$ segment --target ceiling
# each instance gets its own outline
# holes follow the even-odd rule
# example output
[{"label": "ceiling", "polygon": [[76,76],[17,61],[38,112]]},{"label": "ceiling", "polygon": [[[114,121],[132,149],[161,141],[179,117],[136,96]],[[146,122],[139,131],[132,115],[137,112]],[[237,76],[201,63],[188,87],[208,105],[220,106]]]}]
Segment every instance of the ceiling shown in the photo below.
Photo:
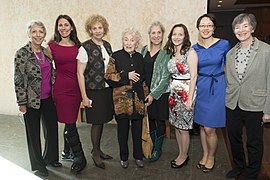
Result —
[{"label": "ceiling", "polygon": [[[209,6],[209,12],[226,11],[231,11],[242,10],[246,8],[247,7],[255,7],[270,6],[270,0],[223,0],[221,1],[223,2],[219,3],[220,0],[208,0]],[[221,7],[218,8],[217,5],[220,4],[221,4]]]}]

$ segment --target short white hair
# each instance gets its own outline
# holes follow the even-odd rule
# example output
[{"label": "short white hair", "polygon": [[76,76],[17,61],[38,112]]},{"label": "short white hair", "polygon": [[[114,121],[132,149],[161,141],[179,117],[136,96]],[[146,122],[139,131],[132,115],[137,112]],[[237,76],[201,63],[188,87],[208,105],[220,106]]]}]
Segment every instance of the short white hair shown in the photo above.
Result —
[{"label": "short white hair", "polygon": [[124,40],[124,38],[126,34],[129,34],[134,37],[136,42],[136,45],[137,47],[140,42],[141,38],[141,33],[140,35],[139,31],[135,30],[132,26],[131,28],[128,28],[123,31],[122,36],[122,43]]},{"label": "short white hair", "polygon": [[46,27],[45,26],[41,21],[37,20],[32,20],[28,22],[27,25],[27,34],[30,35],[30,32],[33,26],[35,25],[40,26],[44,31],[46,35]]}]

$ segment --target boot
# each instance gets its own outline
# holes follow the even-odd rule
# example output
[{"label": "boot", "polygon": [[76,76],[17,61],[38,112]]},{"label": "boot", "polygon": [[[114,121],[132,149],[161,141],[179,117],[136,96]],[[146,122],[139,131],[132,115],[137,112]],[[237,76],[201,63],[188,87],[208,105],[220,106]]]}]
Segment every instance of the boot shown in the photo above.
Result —
[{"label": "boot", "polygon": [[64,148],[61,154],[61,159],[64,160],[69,160],[73,161],[74,159],[74,155],[71,148],[70,147],[65,137],[65,132],[64,135]]},{"label": "boot", "polygon": [[70,147],[71,148],[74,155],[74,158],[73,163],[71,167],[71,172],[76,174],[83,170],[85,167],[87,162],[84,154],[77,130],[76,126],[75,128],[70,129],[66,131],[65,132],[65,136]]},{"label": "boot", "polygon": [[153,144],[155,144],[153,152],[151,156],[150,161],[151,162],[157,161],[160,157],[162,153],[162,146],[165,135],[165,134],[159,137],[156,137],[155,139],[155,143]]},{"label": "boot", "polygon": [[155,146],[156,134],[156,130],[155,130],[151,132],[150,131],[150,136],[153,144],[153,148],[152,153],[153,153]]}]

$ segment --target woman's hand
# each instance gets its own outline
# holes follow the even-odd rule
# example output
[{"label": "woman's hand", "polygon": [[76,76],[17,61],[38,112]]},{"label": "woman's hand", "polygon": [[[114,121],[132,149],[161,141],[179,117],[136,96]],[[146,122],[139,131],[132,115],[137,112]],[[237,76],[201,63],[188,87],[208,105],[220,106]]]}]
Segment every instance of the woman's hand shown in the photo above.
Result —
[{"label": "woman's hand", "polygon": [[140,74],[139,74],[134,71],[132,71],[128,73],[128,78],[133,81],[136,82],[138,82],[140,79]]},{"label": "woman's hand", "polygon": [[21,106],[19,106],[19,111],[23,113],[23,114],[27,112],[27,109],[25,105]]},{"label": "woman's hand", "polygon": [[149,106],[152,104],[153,98],[151,95],[148,95],[145,99],[146,104],[144,105]]},{"label": "woman's hand", "polygon": [[262,119],[264,123],[270,122],[270,114],[263,114],[263,115]]},{"label": "woman's hand", "polygon": [[88,97],[84,97],[86,98],[83,98],[83,102],[82,100],[83,106],[87,107],[92,108],[92,99],[91,101]]},{"label": "woman's hand", "polygon": [[188,100],[186,104],[186,109],[189,111],[193,110],[192,109],[192,100]]}]

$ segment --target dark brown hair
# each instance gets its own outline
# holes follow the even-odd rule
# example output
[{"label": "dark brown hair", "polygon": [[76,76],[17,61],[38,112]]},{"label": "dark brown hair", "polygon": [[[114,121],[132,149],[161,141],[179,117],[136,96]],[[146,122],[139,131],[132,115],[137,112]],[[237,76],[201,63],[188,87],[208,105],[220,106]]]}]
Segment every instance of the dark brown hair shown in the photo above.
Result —
[{"label": "dark brown hair", "polygon": [[183,55],[190,49],[191,45],[189,33],[187,27],[183,24],[178,24],[174,25],[170,32],[168,36],[168,39],[164,47],[164,50],[166,50],[168,55],[169,53],[171,58],[173,55],[174,57],[175,53],[174,44],[173,45],[172,39],[172,35],[175,28],[179,27],[183,28],[184,32],[184,37],[182,46],[180,52],[181,55]]}]

